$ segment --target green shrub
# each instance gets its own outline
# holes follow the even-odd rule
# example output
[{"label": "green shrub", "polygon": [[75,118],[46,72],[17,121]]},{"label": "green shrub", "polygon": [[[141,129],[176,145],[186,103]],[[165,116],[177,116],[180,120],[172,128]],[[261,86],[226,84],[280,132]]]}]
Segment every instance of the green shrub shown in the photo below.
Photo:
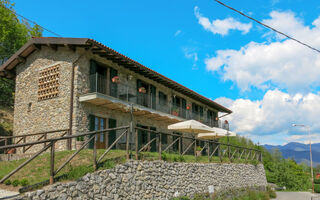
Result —
[{"label": "green shrub", "polygon": [[314,184],[320,184],[320,179],[314,179]]},{"label": "green shrub", "polygon": [[193,200],[210,200],[210,196],[209,193],[206,193],[202,194],[195,194]]},{"label": "green shrub", "polygon": [[273,190],[272,189],[270,186],[267,186],[267,193],[268,193],[270,198],[276,198],[276,192]]},{"label": "green shrub", "polygon": [[174,156],[173,159],[174,162],[178,162],[179,158],[176,156]]},{"label": "green shrub", "polygon": [[114,161],[110,160],[107,161],[103,164],[103,168],[108,169],[112,168],[116,165]]},{"label": "green shrub", "polygon": [[170,199],[173,200],[192,200],[190,198],[185,196],[180,196],[182,197],[177,197]]},{"label": "green shrub", "polygon": [[73,180],[74,180],[85,175],[85,174],[94,172],[93,167],[91,166],[80,166],[72,167],[70,164],[69,167],[67,174],[67,178]]},{"label": "green shrub", "polygon": [[320,184],[314,184],[314,190],[316,193],[320,193]]},{"label": "green shrub", "polygon": [[185,158],[181,155],[179,157],[179,161],[181,162],[185,162]]},{"label": "green shrub", "polygon": [[3,182],[5,183],[3,184],[7,185],[11,185],[11,181],[9,180],[7,180]]},{"label": "green shrub", "polygon": [[168,157],[166,153],[162,153],[162,155],[161,156],[163,161],[167,161],[168,159]]},{"label": "green shrub", "polygon": [[13,180],[12,184],[14,187],[18,186],[20,182],[18,181],[20,180]]},{"label": "green shrub", "polygon": [[20,185],[24,187],[28,185],[29,185],[29,181],[27,179],[23,179],[20,181]]}]

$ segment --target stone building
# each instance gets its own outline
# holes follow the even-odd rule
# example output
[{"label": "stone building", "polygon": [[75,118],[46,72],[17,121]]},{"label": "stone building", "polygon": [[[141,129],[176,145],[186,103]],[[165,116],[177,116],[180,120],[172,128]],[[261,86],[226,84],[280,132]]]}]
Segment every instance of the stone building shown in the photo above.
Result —
[{"label": "stone building", "polygon": [[[221,126],[217,120],[218,112],[230,114],[230,110],[207,98],[150,69],[135,61],[92,39],[82,38],[43,38],[33,38],[29,41],[0,67],[0,75],[16,80],[14,115],[14,135],[28,135],[41,132],[54,131],[45,135],[45,138],[60,137],[64,134],[70,134],[83,133],[88,131],[129,125],[131,118],[131,106],[133,111],[133,120],[135,125],[147,129],[168,132],[167,125],[188,119],[194,119],[202,122],[210,126]],[[114,131],[107,135],[101,134],[96,142],[98,148],[105,148],[115,140],[120,131]],[[154,135],[145,131],[139,131],[139,145],[145,144]],[[57,145],[61,150],[75,148],[74,142],[68,142],[62,141]],[[26,137],[26,142],[37,140],[39,135]],[[169,143],[173,138],[162,136],[163,144]],[[126,142],[124,137],[116,145],[120,147]],[[40,145],[32,147],[29,151],[34,151],[43,147]],[[153,144],[151,149],[156,149]]]}]

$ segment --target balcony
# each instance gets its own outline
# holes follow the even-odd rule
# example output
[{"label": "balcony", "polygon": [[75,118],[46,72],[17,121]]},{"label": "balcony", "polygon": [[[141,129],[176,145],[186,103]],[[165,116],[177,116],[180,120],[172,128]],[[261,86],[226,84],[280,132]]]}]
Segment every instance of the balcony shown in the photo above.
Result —
[{"label": "balcony", "polygon": [[167,101],[161,101],[156,98],[156,94],[149,91],[148,92],[148,88],[139,88],[129,85],[118,82],[107,81],[107,78],[103,76],[98,74],[90,75],[90,93],[80,96],[80,102],[85,102],[101,106],[106,107],[113,110],[118,110],[122,112],[130,112],[131,105],[133,105],[133,114],[137,116],[141,115],[145,115],[146,117],[161,121],[165,121],[173,123],[181,121],[192,119],[199,121],[212,127],[224,128],[226,129],[224,125],[220,121],[216,121],[212,119],[208,119],[202,115],[201,117],[199,113],[193,113],[191,108],[187,109],[182,107],[178,105],[173,105]]}]

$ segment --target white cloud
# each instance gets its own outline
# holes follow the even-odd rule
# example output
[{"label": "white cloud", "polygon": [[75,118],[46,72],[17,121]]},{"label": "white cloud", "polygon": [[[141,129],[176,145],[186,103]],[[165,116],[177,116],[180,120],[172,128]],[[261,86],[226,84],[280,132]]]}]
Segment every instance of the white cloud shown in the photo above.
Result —
[{"label": "white cloud", "polygon": [[298,142],[306,144],[309,144],[310,142],[310,138],[311,140],[312,145],[314,143],[320,143],[320,134],[310,134],[310,136],[306,135],[308,134],[306,133],[303,135],[292,135],[285,138],[285,139],[288,143],[291,142]]},{"label": "white cloud", "polygon": [[198,54],[195,50],[194,48],[190,48],[186,47],[182,49],[184,53],[184,56],[188,59],[192,60],[193,62],[193,69],[197,69]]},{"label": "white cloud", "polygon": [[[246,99],[242,99],[232,100],[224,97],[216,99],[217,102],[231,109],[233,113],[225,117],[230,123],[231,129],[241,135],[248,135],[255,140],[262,142],[262,140],[268,141],[272,143],[271,139],[285,143],[295,139],[303,141],[303,136],[296,138],[292,135],[305,135],[306,134],[305,130],[296,127],[292,127],[292,123],[311,125],[311,134],[320,133],[320,126],[318,118],[320,114],[320,94],[309,93],[304,95],[298,93],[293,95],[277,90],[268,90],[262,100],[253,101]],[[319,134],[315,139],[320,139]]]},{"label": "white cloud", "polygon": [[195,14],[196,18],[197,16],[198,22],[204,29],[213,33],[213,34],[217,34],[226,35],[229,33],[229,30],[237,30],[242,31],[243,34],[245,34],[249,32],[252,26],[252,24],[251,23],[245,24],[247,23],[242,23],[238,21],[231,17],[221,20],[220,19],[212,20],[212,23],[207,17],[203,17],[199,11],[199,8],[196,6],[194,9]]},{"label": "white cloud", "polygon": [[181,34],[182,31],[181,30],[177,30],[174,35],[175,37]]},{"label": "white cloud", "polygon": [[[262,89],[272,89],[276,86],[283,89],[287,89],[290,93],[310,91],[310,88],[320,86],[320,54],[313,51],[291,40],[284,40],[284,38],[270,31],[269,36],[276,36],[277,41],[269,43],[261,43],[251,42],[237,50],[228,49],[216,51],[216,56],[205,59],[206,68],[210,71],[217,71],[223,74],[223,80],[230,80],[236,83],[243,91],[248,90],[252,87],[256,87]],[[274,11],[270,13],[271,18],[262,21],[263,22],[316,47],[320,49],[320,17],[311,24],[314,26],[305,26],[302,21],[295,16],[292,12],[278,12]]]}]

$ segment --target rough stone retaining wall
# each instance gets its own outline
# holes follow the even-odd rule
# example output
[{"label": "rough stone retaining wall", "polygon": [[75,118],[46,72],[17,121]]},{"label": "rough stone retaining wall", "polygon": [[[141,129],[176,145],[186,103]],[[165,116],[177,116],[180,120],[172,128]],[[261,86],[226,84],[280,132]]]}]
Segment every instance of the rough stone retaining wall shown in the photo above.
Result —
[{"label": "rough stone retaining wall", "polygon": [[38,190],[33,192],[27,193],[16,199],[101,199],[105,200],[120,199],[170,199],[176,191],[181,195],[191,196],[196,193],[201,193],[208,192],[208,185],[214,185],[215,189],[222,191],[239,188],[250,187],[259,187],[264,188],[267,184],[264,169],[262,163],[256,166],[247,164],[210,164],[188,163],[170,163],[162,161],[128,161],[126,164],[119,165],[112,169],[104,170],[86,175],[77,181],[66,183],[57,183],[42,190]]}]

